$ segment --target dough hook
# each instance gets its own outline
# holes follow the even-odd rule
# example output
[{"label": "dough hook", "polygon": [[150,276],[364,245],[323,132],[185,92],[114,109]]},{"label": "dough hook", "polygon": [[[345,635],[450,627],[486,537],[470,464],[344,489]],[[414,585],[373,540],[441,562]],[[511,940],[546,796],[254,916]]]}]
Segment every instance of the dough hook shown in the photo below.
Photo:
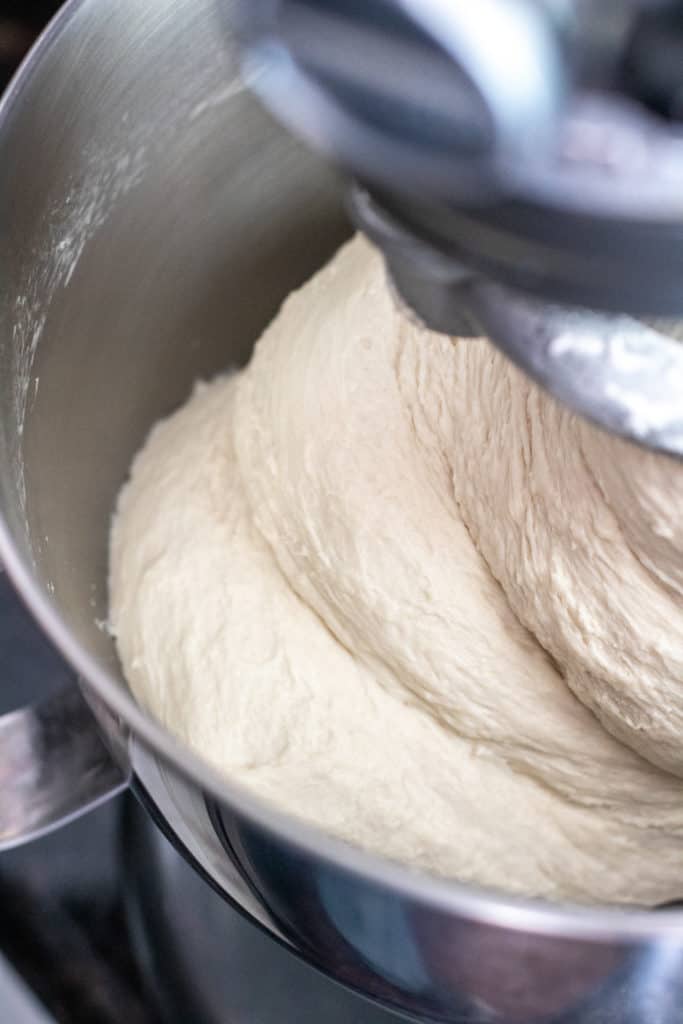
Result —
[{"label": "dough hook", "polygon": [[683,456],[683,354],[673,321],[683,316],[683,7],[673,0],[489,0],[241,0],[244,62],[254,88],[277,116],[352,176],[351,207],[355,223],[383,249],[398,293],[428,326],[449,333],[487,334],[496,345],[563,402],[605,428],[651,448]]},{"label": "dough hook", "polygon": [[547,303],[474,273],[444,257],[404,230],[361,187],[351,189],[349,207],[353,221],[383,250],[391,277],[402,300],[430,328],[467,337],[486,335],[520,367],[565,404],[606,429],[648,447],[683,457],[683,320],[648,320]]}]

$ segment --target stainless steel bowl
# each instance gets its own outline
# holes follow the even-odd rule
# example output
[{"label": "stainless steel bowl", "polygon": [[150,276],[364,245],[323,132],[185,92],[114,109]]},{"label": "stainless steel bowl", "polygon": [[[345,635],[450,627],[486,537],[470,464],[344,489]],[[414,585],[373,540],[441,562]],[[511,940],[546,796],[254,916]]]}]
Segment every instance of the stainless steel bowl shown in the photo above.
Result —
[{"label": "stainless steel bowl", "polygon": [[211,0],[71,0],[32,52],[0,108],[0,557],[42,626],[77,670],[86,705],[78,692],[0,720],[0,846],[20,842],[103,798],[129,780],[172,838],[214,886],[281,941],[331,975],[371,997],[423,1018],[451,1021],[673,1022],[683,1020],[683,915],[678,909],[644,913],[527,903],[421,876],[339,844],[256,801],[243,789],[217,777],[136,706],[125,685],[106,627],[107,534],[113,502],[134,454],[152,423],[183,400],[195,379],[247,359],[253,341],[289,290],[319,266],[349,231],[334,176],[269,120],[238,79],[235,50],[223,34]]}]

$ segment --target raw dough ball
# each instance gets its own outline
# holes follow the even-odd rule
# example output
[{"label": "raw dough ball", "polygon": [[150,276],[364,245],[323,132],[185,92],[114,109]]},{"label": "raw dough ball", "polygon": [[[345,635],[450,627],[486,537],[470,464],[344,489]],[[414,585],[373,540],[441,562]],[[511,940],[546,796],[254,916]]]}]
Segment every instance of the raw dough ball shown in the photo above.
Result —
[{"label": "raw dough ball", "polygon": [[[580,584],[587,604],[579,607],[574,578],[544,569],[566,537],[554,524],[532,526],[562,499],[557,478],[529,473],[537,433],[557,430],[551,403],[509,369],[486,342],[460,342],[419,329],[398,311],[387,287],[381,257],[358,237],[287,303],[259,343],[248,370],[197,389],[186,407],[154,429],[120,498],[111,544],[111,621],[128,681],[139,699],[203,757],[262,796],[353,843],[435,873],[546,898],[655,904],[682,895],[683,785],[611,737],[572,691],[524,623],[537,631],[582,699],[600,706],[634,652],[618,646],[600,663],[602,675],[578,663],[583,651],[564,621],[553,627],[550,611],[597,618],[606,585]],[[515,415],[495,396],[516,390],[549,407],[539,424]],[[648,500],[642,516],[627,527],[646,547]],[[593,508],[583,525],[586,547],[599,516]],[[543,449],[569,444],[561,432],[547,435]],[[580,495],[571,495],[576,517],[587,507]],[[625,487],[618,475],[601,486]],[[620,642],[632,645],[635,634],[625,630]],[[668,566],[664,548],[655,557]]]}]

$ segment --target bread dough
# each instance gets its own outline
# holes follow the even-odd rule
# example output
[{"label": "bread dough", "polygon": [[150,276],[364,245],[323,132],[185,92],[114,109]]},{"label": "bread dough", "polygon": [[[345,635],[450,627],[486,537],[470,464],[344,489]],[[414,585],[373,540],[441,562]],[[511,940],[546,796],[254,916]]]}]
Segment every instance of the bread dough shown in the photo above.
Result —
[{"label": "bread dough", "polygon": [[[458,501],[473,538],[517,615],[558,663],[569,686],[611,732],[653,762],[683,776],[683,501],[683,470],[679,464],[611,436],[575,416],[535,386],[491,348],[485,357],[461,344],[457,351],[455,372],[460,380],[451,408],[457,433],[467,429],[470,445],[450,448],[453,471],[459,480]],[[505,423],[505,432],[515,443],[503,445],[501,433],[486,426],[492,422]],[[495,514],[496,530],[488,525]]]},{"label": "bread dough", "polygon": [[187,406],[154,428],[121,494],[111,536],[110,618],[126,676],[139,700],[200,755],[254,792],[345,840],[436,874],[551,899],[656,904],[682,896],[683,783],[634,751],[675,769],[681,622],[676,622],[683,561],[660,488],[676,471],[578,422],[519,375],[484,341],[466,342],[427,332],[399,312],[387,285],[381,257],[358,237],[289,300],[262,338],[246,371],[197,387]]}]

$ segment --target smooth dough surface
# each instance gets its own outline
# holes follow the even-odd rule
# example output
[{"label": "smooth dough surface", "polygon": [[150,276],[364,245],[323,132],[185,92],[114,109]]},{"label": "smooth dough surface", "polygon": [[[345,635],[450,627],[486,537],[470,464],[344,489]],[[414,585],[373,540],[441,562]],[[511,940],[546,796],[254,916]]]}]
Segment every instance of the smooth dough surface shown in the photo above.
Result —
[{"label": "smooth dough surface", "polygon": [[248,369],[197,388],[186,406],[154,429],[119,500],[111,538],[110,618],[127,679],[138,698],[197,753],[262,796],[350,842],[433,873],[551,899],[657,904],[683,895],[683,782],[651,761],[682,774],[683,632],[679,610],[683,581],[683,532],[674,513],[679,469],[613,439],[578,421],[531,385],[484,341],[466,342],[426,332],[400,313],[388,288],[381,257],[359,237],[288,301],[258,344]]}]

